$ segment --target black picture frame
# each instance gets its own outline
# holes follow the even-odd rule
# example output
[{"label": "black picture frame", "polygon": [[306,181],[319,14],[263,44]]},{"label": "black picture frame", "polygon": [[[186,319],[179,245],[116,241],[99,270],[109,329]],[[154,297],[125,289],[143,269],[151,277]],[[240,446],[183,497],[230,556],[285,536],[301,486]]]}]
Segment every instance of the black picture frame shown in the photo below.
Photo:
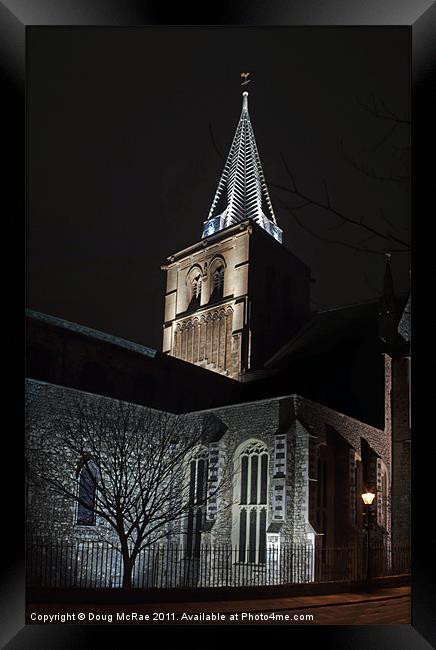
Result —
[{"label": "black picture frame", "polygon": [[[383,2],[350,0],[346,3],[336,0],[323,4],[313,1],[288,2],[279,0],[245,2],[241,0],[226,4],[207,17],[199,6],[182,4],[170,7],[158,2],[92,0],[75,2],[40,0],[4,0],[0,3],[1,57],[0,63],[6,110],[6,154],[8,182],[4,185],[4,199],[9,199],[9,225],[14,222],[22,226],[25,203],[25,50],[26,29],[33,25],[91,25],[95,26],[186,25],[357,25],[408,25],[412,34],[412,214],[428,215],[430,209],[431,170],[423,161],[423,151],[428,147],[427,140],[431,132],[435,105],[434,76],[436,21],[436,6],[429,0],[414,3],[389,0]],[[434,436],[427,424],[431,415],[431,390],[420,386],[419,394],[413,387],[413,425],[422,435],[413,440],[412,505],[413,526],[412,553],[412,624],[408,626],[341,626],[318,630],[315,626],[297,627],[306,643],[314,643],[314,634],[322,633],[322,644],[338,648],[425,648],[436,641],[434,585],[431,579],[432,547],[429,531],[434,521],[421,513],[420,502],[433,499],[429,485],[432,468],[426,437]],[[121,628],[56,625],[38,626],[24,625],[24,548],[23,449],[23,442],[18,426],[3,429],[8,437],[7,458],[15,458],[14,469],[4,487],[3,520],[9,534],[2,536],[7,548],[3,551],[2,584],[2,647],[15,648],[86,647],[86,640],[94,639],[93,645],[109,633],[114,642]],[[428,256],[412,254],[413,272],[413,291],[429,279],[425,260],[430,260],[431,248]],[[424,349],[424,361],[419,343],[414,347],[419,359],[413,364],[412,387],[420,370],[431,360],[432,349]],[[23,350],[21,316],[17,316],[17,326],[13,327],[15,350]],[[12,364],[16,380],[14,386],[20,395],[22,390],[21,362]],[[18,227],[17,250],[22,251],[23,231]],[[423,319],[428,317],[431,306],[424,290],[426,310]],[[418,243],[419,231],[415,239],[415,225],[412,217],[414,251]],[[123,627],[122,634],[125,644],[131,628]],[[4,301],[17,294],[9,285],[10,296],[5,292]],[[297,630],[293,627],[292,642],[296,642]]]}]

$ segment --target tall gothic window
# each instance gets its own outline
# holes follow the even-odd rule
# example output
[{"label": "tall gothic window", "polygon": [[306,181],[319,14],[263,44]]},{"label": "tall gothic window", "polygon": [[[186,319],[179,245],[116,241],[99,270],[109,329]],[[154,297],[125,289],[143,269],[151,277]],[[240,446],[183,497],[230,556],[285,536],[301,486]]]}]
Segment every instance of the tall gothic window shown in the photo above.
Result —
[{"label": "tall gothic window", "polygon": [[207,484],[208,458],[208,449],[202,446],[193,456],[190,461],[189,472],[189,508],[187,520],[186,537],[186,553],[187,557],[199,557],[200,553],[201,537],[202,528],[205,520],[206,510]]},{"label": "tall gothic window", "polygon": [[215,301],[223,299],[224,277],[224,266],[220,265],[214,270],[212,278],[212,284],[211,301]]},{"label": "tall gothic window", "polygon": [[266,537],[267,515],[268,483],[268,464],[269,458],[266,446],[262,442],[254,441],[243,448],[237,460],[240,469],[239,474],[239,482],[237,498],[238,504],[238,534],[239,562],[250,563],[264,563],[266,559]]},{"label": "tall gothic window", "polygon": [[76,525],[82,525],[91,526],[95,525],[95,512],[94,512],[96,493],[96,487],[97,483],[96,478],[97,474],[95,466],[92,463],[88,462],[82,466],[78,476],[78,499],[77,516]]}]

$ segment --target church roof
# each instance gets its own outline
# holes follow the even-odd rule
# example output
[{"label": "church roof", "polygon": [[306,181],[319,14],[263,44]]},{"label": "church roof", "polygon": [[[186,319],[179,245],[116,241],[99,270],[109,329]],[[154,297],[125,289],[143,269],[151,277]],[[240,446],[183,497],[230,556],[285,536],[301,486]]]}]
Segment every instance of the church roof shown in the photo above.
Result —
[{"label": "church roof", "polygon": [[[199,404],[209,408],[233,402],[239,398],[241,384],[237,381],[131,341],[60,318],[28,309],[26,313],[26,378],[143,405],[174,413],[181,413],[194,410]],[[219,430],[219,422],[212,421],[208,424],[213,435]]]},{"label": "church roof", "polygon": [[26,313],[30,318],[86,336],[95,339],[144,355],[148,357],[154,358],[157,352],[153,349],[119,337],[73,322],[57,317],[29,309],[26,309]]},{"label": "church roof", "polygon": [[[373,299],[363,302],[334,308],[313,313],[309,320],[290,339],[281,349],[277,351],[265,365],[270,368],[307,355],[317,355],[333,347],[340,341],[345,341],[347,337],[352,337],[357,331],[370,333],[376,329],[370,330],[371,324],[375,327],[378,317],[380,299]],[[400,313],[407,301],[406,295],[402,294],[393,298]]]},{"label": "church roof", "polygon": [[242,110],[236,131],[208,217],[204,224],[202,238],[247,219],[252,219],[278,241],[282,242],[282,231],[277,225],[262,168],[248,110],[248,93],[244,91]]},{"label": "church roof", "polygon": [[267,362],[266,367],[274,366],[283,362],[296,359],[307,354],[314,355],[319,354],[327,348],[336,345],[338,341],[344,340],[347,331],[367,326],[368,321],[376,322],[378,310],[378,300],[371,300],[366,302],[343,306],[313,313],[311,317],[293,337]]}]

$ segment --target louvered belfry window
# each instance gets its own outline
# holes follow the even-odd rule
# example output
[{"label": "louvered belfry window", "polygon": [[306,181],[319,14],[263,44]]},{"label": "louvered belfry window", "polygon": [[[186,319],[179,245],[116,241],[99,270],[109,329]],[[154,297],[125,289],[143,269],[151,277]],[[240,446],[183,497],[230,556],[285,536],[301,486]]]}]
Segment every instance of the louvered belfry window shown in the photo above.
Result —
[{"label": "louvered belfry window", "polygon": [[224,266],[219,266],[213,273],[212,291],[211,298],[212,301],[220,300],[223,298],[224,278]]},{"label": "louvered belfry window", "polygon": [[202,279],[201,275],[197,275],[192,281],[192,285],[191,290],[192,290],[192,294],[189,306],[190,309],[200,306],[201,300]]}]

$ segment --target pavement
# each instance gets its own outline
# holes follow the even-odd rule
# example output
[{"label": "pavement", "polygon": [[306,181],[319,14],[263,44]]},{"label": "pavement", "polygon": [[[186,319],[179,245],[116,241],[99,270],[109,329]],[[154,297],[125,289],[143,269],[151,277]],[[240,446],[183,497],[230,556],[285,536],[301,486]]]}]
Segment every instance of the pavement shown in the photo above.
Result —
[{"label": "pavement", "polygon": [[311,596],[296,596],[254,600],[171,603],[142,603],[129,605],[99,604],[40,604],[27,606],[27,623],[61,622],[58,616],[69,614],[71,623],[98,624],[196,624],[251,624],[354,625],[383,624],[411,624],[410,603],[410,586],[399,587],[380,589],[370,592],[359,592]]}]

